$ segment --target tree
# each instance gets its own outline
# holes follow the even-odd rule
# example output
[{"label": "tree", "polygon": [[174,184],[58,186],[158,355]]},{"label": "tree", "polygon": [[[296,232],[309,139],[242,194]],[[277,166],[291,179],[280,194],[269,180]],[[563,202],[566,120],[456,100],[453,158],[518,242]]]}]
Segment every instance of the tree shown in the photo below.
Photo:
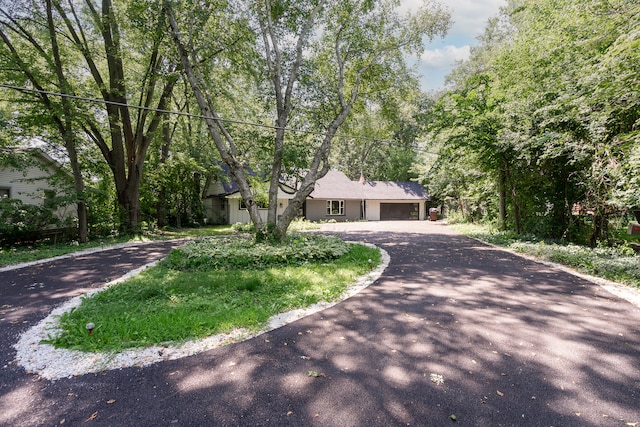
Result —
[{"label": "tree", "polygon": [[[492,20],[470,60],[458,68],[450,77],[456,88],[444,97],[433,125],[449,138],[444,145],[445,150],[457,147],[484,164],[484,170],[499,178],[496,188],[501,212],[507,212],[510,206],[516,232],[533,232],[555,238],[579,238],[581,218],[571,213],[579,203],[592,211],[590,239],[592,244],[608,239],[608,217],[637,203],[637,198],[631,197],[633,183],[638,179],[636,154],[639,141],[637,126],[640,115],[637,93],[639,87],[638,50],[640,7],[635,1],[569,0],[513,1],[503,10],[501,17]],[[482,75],[486,84],[476,85]],[[505,190],[511,193],[511,198],[505,197]],[[484,98],[491,103],[477,103]],[[488,129],[482,124],[495,124]]]},{"label": "tree", "polygon": [[[161,7],[155,2],[120,2],[115,5],[109,0],[24,0],[2,8],[5,46],[14,53],[14,63],[21,63],[15,78],[21,83],[26,77],[38,92],[48,117],[59,118],[60,134],[64,136],[70,159],[74,157],[71,145],[71,134],[77,140],[80,128],[87,139],[98,149],[112,174],[120,212],[120,227],[125,232],[137,231],[140,221],[140,206],[139,193],[147,150],[160,126],[164,110],[168,107],[172,91],[179,77],[179,67],[164,46],[166,27]],[[74,109],[67,95],[98,99],[100,103],[84,103]],[[23,52],[11,47],[17,42],[30,48]],[[62,94],[61,100],[55,102],[47,92]],[[51,74],[51,78],[40,78],[40,71]],[[47,9],[46,19],[37,11]],[[40,56],[42,61],[32,61],[32,55]],[[46,35],[39,32],[38,28],[48,28]],[[59,53],[64,48],[64,55]]]},{"label": "tree", "polygon": [[417,155],[420,127],[417,122],[421,98],[417,78],[407,71],[407,73],[396,73],[397,80],[375,99],[370,100],[364,105],[354,110],[341,129],[342,136],[338,137],[331,156],[331,163],[353,179],[358,179],[361,173],[367,180],[400,181],[409,181],[417,177],[413,169]]},{"label": "tree", "polygon": [[[380,93],[393,78],[394,70],[404,66],[402,51],[419,51],[422,47],[422,38],[444,33],[448,27],[449,15],[436,3],[426,2],[418,14],[401,17],[395,11],[398,1],[319,0],[308,2],[291,2],[284,0],[240,1],[235,10],[245,10],[244,18],[237,14],[235,22],[244,22],[257,34],[249,57],[259,59],[258,87],[262,91],[267,113],[273,114],[275,127],[269,141],[269,208],[266,223],[260,217],[247,172],[248,163],[221,117],[215,99],[211,96],[199,65],[203,62],[201,45],[195,46],[194,28],[185,28],[185,23],[178,20],[177,5],[169,1],[164,2],[170,21],[173,38],[179,52],[185,72],[222,160],[229,168],[247,207],[259,237],[277,240],[283,239],[289,225],[312,190],[316,181],[329,171],[332,143],[338,131],[355,108],[372,94]],[[295,168],[299,173],[299,187],[280,218],[276,214],[278,188],[285,170],[289,148],[298,146],[295,140],[301,137],[289,131],[290,124],[305,124],[308,156],[295,162]],[[211,12],[209,19],[216,16]]]},{"label": "tree", "polygon": [[[0,13],[4,18],[0,23],[0,37],[4,43],[6,64],[12,64],[12,69],[39,91],[35,95],[48,113],[47,118],[57,132],[57,136],[62,139],[74,180],[78,221],[78,238],[80,242],[86,242],[88,237],[87,214],[85,195],[84,182],[79,164],[76,145],[74,115],[76,111],[69,98],[63,96],[59,99],[55,99],[45,92],[44,86],[48,80],[57,81],[57,87],[60,93],[69,95],[70,85],[66,76],[53,16],[51,0],[46,0],[46,18],[40,17],[41,21],[46,20],[46,33],[38,34],[37,28],[31,28],[10,15],[4,8],[0,8]],[[49,70],[42,70],[32,64],[38,62],[25,57],[25,53],[21,52],[12,39],[12,35],[24,43],[20,47],[29,46],[29,52],[38,56],[48,65]],[[44,38],[48,37],[49,50],[38,40],[39,36]],[[42,74],[47,71],[51,72],[55,77]],[[42,120],[36,120],[35,124],[42,124]]]}]

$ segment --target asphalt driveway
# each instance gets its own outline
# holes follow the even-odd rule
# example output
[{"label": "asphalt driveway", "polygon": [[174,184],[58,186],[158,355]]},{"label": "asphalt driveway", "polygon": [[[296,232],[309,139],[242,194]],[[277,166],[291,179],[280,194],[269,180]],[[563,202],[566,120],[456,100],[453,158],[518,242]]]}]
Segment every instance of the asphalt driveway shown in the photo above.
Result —
[{"label": "asphalt driveway", "polygon": [[391,255],[391,263],[380,279],[359,294],[331,308],[252,339],[182,359],[139,368],[128,368],[49,382],[27,373],[13,362],[17,335],[47,315],[51,307],[126,271],[167,253],[168,244],[105,252],[96,255],[0,273],[0,426],[72,425],[115,426],[319,425],[324,426],[458,425],[473,426],[625,426],[640,422],[640,308],[587,281],[555,268],[539,264],[458,235],[438,222],[382,222],[327,225],[325,231],[377,244]]}]

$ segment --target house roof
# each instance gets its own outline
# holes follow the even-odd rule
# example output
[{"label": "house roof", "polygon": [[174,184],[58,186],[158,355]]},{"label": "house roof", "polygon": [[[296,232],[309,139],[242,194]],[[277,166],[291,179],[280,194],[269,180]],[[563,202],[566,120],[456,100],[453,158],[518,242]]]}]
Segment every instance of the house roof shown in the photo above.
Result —
[{"label": "house roof", "polygon": [[[314,189],[309,197],[318,199],[396,200],[428,200],[429,197],[425,189],[421,184],[413,182],[367,181],[363,183],[351,180],[343,173],[338,171],[330,171],[323,177],[316,181]],[[238,192],[238,188],[235,182],[229,176],[227,167],[223,165],[222,169],[224,178],[220,180],[221,188],[208,196],[229,196]],[[280,187],[285,193],[292,193],[295,189],[281,180]],[[255,172],[248,170],[249,175],[256,176]]]},{"label": "house roof", "polygon": [[[221,187],[212,193],[205,196],[209,197],[228,196],[239,193],[239,188],[236,182],[231,176],[229,166],[221,162],[218,165],[220,169],[220,173],[218,175],[218,183]],[[259,176],[264,182],[268,182],[268,174],[255,172],[252,168],[248,167],[244,170],[248,176],[255,177]],[[281,178],[279,187],[284,193],[293,194],[296,190],[292,188]]]},{"label": "house roof", "polygon": [[51,167],[58,173],[63,174],[65,177],[73,179],[71,172],[64,168],[59,161],[53,158],[40,147],[35,147],[10,146],[6,147],[0,147],[0,153],[8,153],[9,155],[16,154],[26,154],[31,156],[39,162],[40,168],[45,167]]},{"label": "house roof", "polygon": [[418,183],[414,182],[365,181],[364,183],[350,180],[344,173],[337,171],[330,171],[322,178],[317,181],[314,190],[309,196],[316,199],[355,199],[378,200],[429,200],[428,195],[424,187]]}]

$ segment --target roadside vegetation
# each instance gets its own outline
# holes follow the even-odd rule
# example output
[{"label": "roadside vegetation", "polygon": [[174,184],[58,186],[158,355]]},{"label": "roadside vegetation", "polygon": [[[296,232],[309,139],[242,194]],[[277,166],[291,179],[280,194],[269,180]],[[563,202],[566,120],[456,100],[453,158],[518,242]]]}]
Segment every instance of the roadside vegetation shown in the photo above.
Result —
[{"label": "roadside vegetation", "polygon": [[102,247],[106,247],[117,244],[143,242],[158,240],[167,240],[185,238],[193,238],[233,233],[232,226],[225,226],[213,226],[194,228],[181,228],[177,229],[167,228],[163,230],[148,230],[133,236],[129,235],[121,236],[116,235],[97,238],[84,243],[73,241],[61,243],[54,243],[48,240],[24,245],[0,247],[0,267],[15,264],[50,258],[84,250]]},{"label": "roadside vegetation", "polygon": [[[117,244],[188,238],[198,238],[233,234],[238,233],[254,233],[253,227],[249,224],[237,224],[233,225],[217,225],[187,228],[177,228],[167,227],[163,229],[149,228],[136,235],[126,235],[120,236],[115,233],[111,236],[104,236],[90,240],[84,244],[76,241],[56,243],[49,240],[37,242],[26,245],[16,245],[0,247],[0,267],[15,264],[50,258],[89,249],[112,246]],[[294,231],[302,231],[315,230],[319,228],[318,224],[313,223],[300,219],[292,222],[290,229]]]},{"label": "roadside vegetation", "polygon": [[58,347],[88,351],[118,351],[128,348],[196,339],[241,328],[251,331],[259,331],[273,315],[325,301],[334,301],[361,276],[380,263],[380,254],[377,249],[361,245],[347,243],[335,237],[301,233],[291,233],[283,244],[257,243],[254,237],[243,235],[224,236],[195,240],[174,251],[160,264],[121,284],[117,284],[84,300],[81,305],[61,317],[62,334],[47,341]]},{"label": "roadside vegetation", "polygon": [[573,268],[580,272],[613,281],[640,289],[640,262],[638,253],[636,253],[631,245],[639,241],[638,237],[619,235],[624,238],[619,245],[607,247],[603,246],[592,247],[565,242],[541,239],[532,235],[518,235],[513,232],[503,231],[498,231],[489,226],[469,223],[452,224],[452,228],[466,235],[494,245],[502,247],[543,260],[553,262]]}]

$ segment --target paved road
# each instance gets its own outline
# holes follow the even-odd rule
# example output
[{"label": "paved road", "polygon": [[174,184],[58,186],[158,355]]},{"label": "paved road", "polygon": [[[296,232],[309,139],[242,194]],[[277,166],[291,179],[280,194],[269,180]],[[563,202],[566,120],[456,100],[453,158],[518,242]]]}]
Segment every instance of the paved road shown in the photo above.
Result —
[{"label": "paved road", "polygon": [[[392,261],[382,277],[366,290],[336,306],[250,340],[182,359],[139,368],[129,368],[50,382],[28,374],[12,363],[17,335],[46,315],[51,306],[108,278],[95,276],[109,264],[110,279],[146,260],[131,258],[143,254],[146,259],[157,257],[167,249],[117,251],[64,263],[73,269],[61,274],[63,266],[44,265],[21,272],[0,272],[0,360],[0,424],[8,426],[72,425],[103,426],[193,426],[242,425],[293,426],[450,425],[454,423],[465,426],[627,426],[640,421],[640,308],[605,291],[597,285],[554,268],[538,264],[460,236],[439,223],[428,222],[333,224],[333,232],[377,244],[388,251]],[[310,370],[323,374],[316,378],[307,375]]]}]

